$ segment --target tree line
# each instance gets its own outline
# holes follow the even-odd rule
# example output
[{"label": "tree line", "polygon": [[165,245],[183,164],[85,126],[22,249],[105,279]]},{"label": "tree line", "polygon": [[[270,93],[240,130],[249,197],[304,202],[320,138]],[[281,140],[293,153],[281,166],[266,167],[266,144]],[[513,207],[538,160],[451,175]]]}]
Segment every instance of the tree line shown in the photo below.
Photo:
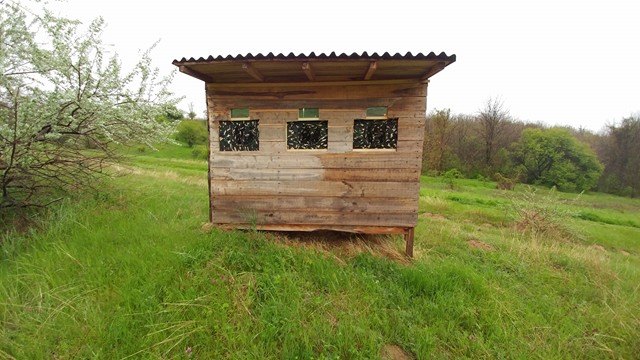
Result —
[{"label": "tree line", "polygon": [[563,191],[581,191],[596,190],[621,195],[635,197],[640,196],[640,115],[632,115],[616,123],[608,125],[601,132],[594,132],[583,128],[561,127],[521,121],[513,117],[500,99],[489,99],[476,114],[453,114],[450,109],[435,110],[428,115],[426,125],[426,135],[423,154],[423,171],[428,174],[438,175],[454,169],[465,177],[500,180],[505,179],[532,184],[554,186]]}]

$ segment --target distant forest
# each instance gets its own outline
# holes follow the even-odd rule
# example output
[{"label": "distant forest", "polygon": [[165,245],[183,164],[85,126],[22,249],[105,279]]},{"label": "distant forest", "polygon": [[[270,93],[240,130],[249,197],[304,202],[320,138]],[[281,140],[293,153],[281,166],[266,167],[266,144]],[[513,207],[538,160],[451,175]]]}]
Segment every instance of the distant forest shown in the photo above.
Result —
[{"label": "distant forest", "polygon": [[515,119],[500,100],[491,99],[475,114],[454,114],[448,109],[432,111],[427,118],[423,158],[423,172],[433,175],[452,174],[472,178],[491,179],[498,180],[508,178],[517,182],[553,186],[564,191],[582,191],[593,190],[633,197],[640,197],[640,114],[632,115],[607,126],[598,133],[582,128],[564,127],[525,122]]}]

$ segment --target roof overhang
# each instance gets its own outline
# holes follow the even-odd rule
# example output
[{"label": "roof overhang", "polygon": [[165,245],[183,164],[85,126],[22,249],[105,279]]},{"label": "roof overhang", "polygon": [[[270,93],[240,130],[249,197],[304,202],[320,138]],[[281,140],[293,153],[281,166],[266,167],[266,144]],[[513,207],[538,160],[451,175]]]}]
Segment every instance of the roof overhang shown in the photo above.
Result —
[{"label": "roof overhang", "polygon": [[361,54],[323,54],[296,55],[292,53],[288,55],[270,53],[266,55],[259,54],[255,55],[220,56],[207,58],[174,60],[172,64],[177,66],[181,72],[208,83],[289,83],[402,80],[425,81],[455,61],[457,56],[443,53],[437,55],[432,52],[426,55],[421,53],[414,55],[410,53],[403,55],[385,53],[381,55],[374,53],[370,55],[365,52]]}]

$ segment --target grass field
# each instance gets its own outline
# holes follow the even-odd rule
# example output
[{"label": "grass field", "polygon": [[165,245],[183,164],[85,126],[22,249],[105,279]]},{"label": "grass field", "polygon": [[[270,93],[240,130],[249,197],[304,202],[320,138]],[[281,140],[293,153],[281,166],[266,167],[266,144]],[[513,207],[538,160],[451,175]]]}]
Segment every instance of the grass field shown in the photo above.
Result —
[{"label": "grass field", "polygon": [[[190,150],[168,145],[157,152],[131,152],[132,158],[115,170],[120,175],[104,182],[101,195],[77,194],[42,217],[38,229],[25,233],[5,232],[0,249],[0,358],[18,359],[219,358],[249,359],[452,358],[637,358],[640,353],[640,201],[601,194],[556,194],[542,188],[532,192],[522,185],[513,192],[495,190],[495,183],[457,179],[452,190],[443,179],[422,177],[419,224],[416,230],[416,256],[412,262],[402,257],[402,238],[320,234],[290,236],[255,232],[228,232],[202,229],[207,219],[206,162],[189,159]],[[555,219],[536,231],[521,219],[532,214],[546,214]]]}]

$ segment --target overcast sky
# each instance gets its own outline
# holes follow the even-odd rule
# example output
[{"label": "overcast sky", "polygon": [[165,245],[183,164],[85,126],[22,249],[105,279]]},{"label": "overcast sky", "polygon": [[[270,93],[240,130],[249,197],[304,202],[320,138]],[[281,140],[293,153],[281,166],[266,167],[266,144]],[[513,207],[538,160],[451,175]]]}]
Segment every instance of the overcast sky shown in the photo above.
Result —
[{"label": "overcast sky", "polygon": [[[427,110],[450,107],[454,113],[475,113],[489,97],[501,97],[513,116],[523,120],[578,126],[599,130],[607,123],[640,111],[640,4],[637,0],[579,1],[399,1],[316,1],[203,1],[69,0],[48,5],[60,14],[86,21],[102,15],[107,24],[103,40],[113,45],[125,65],[134,63],[140,51],[161,40],[152,54],[156,66],[167,73],[173,70],[172,59],[215,55],[279,52],[392,52],[444,52],[457,55],[457,61],[431,79]],[[192,102],[199,116],[205,109],[203,82],[179,73],[173,83],[173,91],[186,99],[179,105],[185,111]]]}]

